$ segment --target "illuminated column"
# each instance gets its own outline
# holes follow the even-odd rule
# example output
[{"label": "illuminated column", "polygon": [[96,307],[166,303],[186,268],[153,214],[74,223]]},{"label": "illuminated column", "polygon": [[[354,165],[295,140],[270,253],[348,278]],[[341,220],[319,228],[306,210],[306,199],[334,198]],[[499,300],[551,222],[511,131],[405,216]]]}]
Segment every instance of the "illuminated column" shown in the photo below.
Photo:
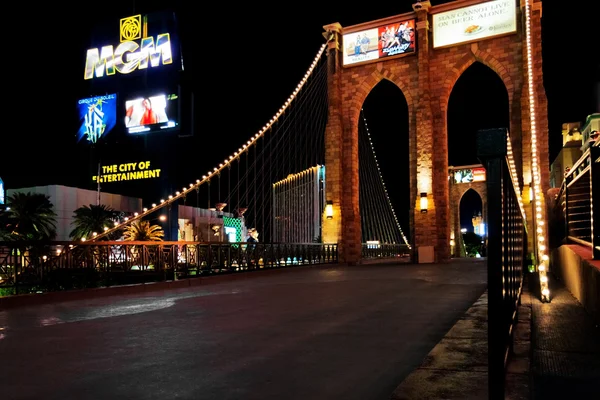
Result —
[{"label": "illuminated column", "polygon": [[533,220],[530,224],[530,230],[535,238],[532,250],[536,256],[537,266],[539,274],[542,301],[550,301],[550,295],[547,275],[549,264],[549,257],[547,253],[547,231],[548,227],[546,221],[545,193],[549,184],[548,160],[547,115],[545,96],[541,80],[541,28],[540,24],[541,10],[541,1],[525,0],[524,12],[525,20],[525,56],[531,144],[531,170],[533,193],[531,200]]},{"label": "illuminated column", "polygon": [[[412,5],[417,15],[418,65],[418,102],[412,120],[417,121],[416,148],[416,162],[417,188],[416,201],[414,207],[414,240],[416,255],[425,254],[425,247],[433,246],[436,254],[439,249],[437,233],[437,214],[436,203],[440,190],[433,191],[434,168],[433,161],[434,148],[433,143],[434,139],[433,118],[430,100],[429,71],[429,30],[428,11],[431,6],[430,1],[423,1]],[[439,177],[447,179],[447,170],[438,172]],[[445,247],[449,252],[449,242]],[[445,189],[447,193],[448,188],[446,183]],[[424,262],[421,258],[418,262]]]}]

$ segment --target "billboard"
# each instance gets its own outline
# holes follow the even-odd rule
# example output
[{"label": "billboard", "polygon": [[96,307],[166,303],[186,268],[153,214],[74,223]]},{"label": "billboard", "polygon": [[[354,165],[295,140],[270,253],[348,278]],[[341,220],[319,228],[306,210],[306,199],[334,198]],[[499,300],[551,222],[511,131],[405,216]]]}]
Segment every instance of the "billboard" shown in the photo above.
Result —
[{"label": "billboard", "polygon": [[459,183],[463,183],[482,182],[486,180],[486,173],[485,168],[481,167],[477,167],[479,168],[459,169],[453,171],[454,175],[454,182],[458,184]]},{"label": "billboard", "polygon": [[125,125],[127,133],[136,135],[154,132],[176,130],[179,126],[178,116],[179,112],[178,95],[161,93],[150,96],[139,96],[125,100]]},{"label": "billboard", "polygon": [[517,28],[516,7],[516,0],[494,0],[483,3],[439,13],[433,15],[433,48],[449,46],[516,32]]},{"label": "billboard", "polygon": [[80,127],[77,134],[77,140],[78,142],[84,139],[92,143],[96,143],[101,138],[107,134],[115,127],[117,119],[117,94],[110,94],[102,96],[97,96],[78,100],[77,107]]},{"label": "billboard", "polygon": [[3,181],[0,177],[0,205],[4,205],[5,203],[5,190]]},{"label": "billboard", "polygon": [[388,57],[405,55],[415,52],[415,43],[416,35],[414,18],[361,31],[349,33],[343,35],[343,65],[347,66],[355,64],[373,61],[380,61]]},{"label": "billboard", "polygon": [[[111,38],[103,40],[99,47],[89,48],[86,52],[85,60],[84,79],[88,80],[118,74],[129,74],[137,70],[143,70],[173,64],[176,55],[170,30],[175,28],[168,24],[167,18],[159,14],[142,14],[120,18],[118,30],[111,31]],[[120,43],[116,44],[118,38]]]}]

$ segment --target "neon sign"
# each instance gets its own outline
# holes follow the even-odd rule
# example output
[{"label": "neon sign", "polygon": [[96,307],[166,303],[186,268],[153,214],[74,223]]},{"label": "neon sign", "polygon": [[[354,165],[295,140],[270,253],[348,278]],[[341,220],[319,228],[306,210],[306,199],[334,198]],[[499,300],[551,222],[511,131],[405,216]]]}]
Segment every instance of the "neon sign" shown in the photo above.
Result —
[{"label": "neon sign", "polygon": [[[170,33],[157,34],[155,42],[154,37],[142,37],[142,32],[146,30],[147,22],[142,23],[142,14],[120,19],[120,43],[115,49],[113,45],[107,45],[100,48],[87,49],[84,79],[89,80],[95,77],[99,78],[105,75],[113,75],[117,72],[124,74],[128,74],[138,69],[143,69],[160,66],[162,57],[162,66],[173,62]],[[133,40],[140,40],[139,44]]]}]

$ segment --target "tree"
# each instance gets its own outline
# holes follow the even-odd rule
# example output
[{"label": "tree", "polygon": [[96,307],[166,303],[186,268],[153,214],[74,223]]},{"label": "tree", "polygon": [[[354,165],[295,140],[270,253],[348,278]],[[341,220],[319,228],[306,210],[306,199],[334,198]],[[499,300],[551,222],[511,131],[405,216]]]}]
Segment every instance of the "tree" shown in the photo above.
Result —
[{"label": "tree", "polygon": [[[79,208],[74,211],[73,220],[72,224],[74,227],[69,236],[74,240],[79,240],[83,238],[91,238],[95,232],[96,233],[101,234],[105,229],[113,226],[115,221],[118,219],[118,212],[106,205],[94,205],[90,204],[89,206],[85,205]],[[107,240],[112,238],[106,237]]]},{"label": "tree", "polygon": [[467,232],[462,235],[465,246],[466,252],[467,257],[474,257],[478,254],[482,255],[480,252],[482,248],[482,237],[472,232]]},{"label": "tree", "polygon": [[164,231],[160,225],[150,225],[149,221],[139,219],[139,220],[134,221],[126,227],[123,233],[124,240],[129,241],[162,241],[164,236]]},{"label": "tree", "polygon": [[8,207],[5,230],[10,238],[19,240],[30,241],[40,241],[51,240],[56,237],[56,217],[57,215],[53,209],[53,205],[47,195],[40,193],[24,193],[18,192],[8,197],[7,202]]}]

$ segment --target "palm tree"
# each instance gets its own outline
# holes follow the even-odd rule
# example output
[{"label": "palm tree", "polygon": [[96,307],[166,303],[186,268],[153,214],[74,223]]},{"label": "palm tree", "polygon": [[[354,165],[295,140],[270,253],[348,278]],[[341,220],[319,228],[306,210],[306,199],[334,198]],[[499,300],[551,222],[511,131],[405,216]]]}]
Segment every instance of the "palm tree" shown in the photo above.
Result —
[{"label": "palm tree", "polygon": [[[83,238],[91,238],[94,233],[102,233],[107,228],[112,227],[118,216],[118,212],[109,206],[105,205],[94,205],[90,204],[89,206],[85,205],[76,209],[73,216],[73,222],[71,223],[74,227],[69,236],[74,240],[79,240]],[[107,236],[107,240],[112,239]]]},{"label": "palm tree", "polygon": [[7,198],[7,205],[9,209],[7,212],[7,224],[5,230],[9,231],[9,236],[14,239],[29,241],[38,241],[51,240],[56,237],[56,217],[57,215],[53,209],[53,205],[50,200],[49,196],[41,193],[25,193],[17,192]]},{"label": "palm tree", "polygon": [[[157,225],[151,225],[149,221],[139,219],[132,222],[124,229],[123,236],[125,241],[162,241],[164,236],[164,232],[161,226]],[[132,246],[130,254],[133,260],[137,261],[140,269],[153,268],[153,266],[149,260],[152,258],[150,253],[158,249],[149,249],[148,246],[141,246],[139,249],[138,246]]]},{"label": "palm tree", "polygon": [[126,227],[123,233],[124,240],[129,241],[162,241],[164,236],[164,231],[160,225],[150,225],[150,222],[145,220],[140,220],[134,221]]}]

